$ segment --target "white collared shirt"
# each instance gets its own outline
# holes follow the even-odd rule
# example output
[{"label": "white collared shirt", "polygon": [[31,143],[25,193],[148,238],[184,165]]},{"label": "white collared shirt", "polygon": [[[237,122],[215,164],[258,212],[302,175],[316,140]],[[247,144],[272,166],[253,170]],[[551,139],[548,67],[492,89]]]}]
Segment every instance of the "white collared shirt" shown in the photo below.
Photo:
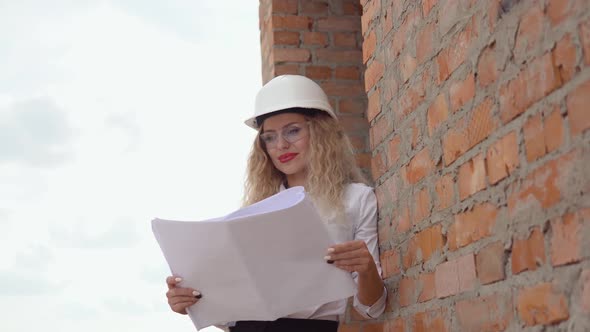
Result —
[{"label": "white collared shirt", "polygon": [[[372,188],[362,183],[354,183],[346,185],[344,196],[345,215],[347,220],[340,222],[330,222],[325,224],[335,244],[356,240],[363,240],[366,244],[373,257],[378,271],[381,276],[381,270],[379,255],[377,225],[377,200]],[[343,299],[307,309],[287,316],[289,318],[316,319],[336,319],[343,317],[347,306],[347,300]],[[375,303],[370,306],[363,305],[355,294],[353,301],[353,306],[359,314],[366,318],[375,318],[379,316],[385,311],[387,292],[385,286],[382,295]],[[355,271],[352,275],[355,282],[358,286],[358,275]],[[280,190],[285,190],[282,186]]]}]

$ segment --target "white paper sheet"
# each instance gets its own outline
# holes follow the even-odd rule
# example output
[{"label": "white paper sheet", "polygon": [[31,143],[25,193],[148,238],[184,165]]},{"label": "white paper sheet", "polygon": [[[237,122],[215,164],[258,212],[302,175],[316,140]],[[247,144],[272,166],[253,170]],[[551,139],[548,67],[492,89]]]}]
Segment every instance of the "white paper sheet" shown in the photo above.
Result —
[{"label": "white paper sheet", "polygon": [[293,187],[262,201],[220,218],[197,222],[190,222],[156,219],[152,220],[152,229],[173,274],[184,277],[180,286],[198,289],[204,297],[188,309],[189,315],[197,329],[216,324],[242,320],[274,320],[307,308],[348,297],[354,294],[355,285],[350,274],[326,263],[323,258],[328,247],[333,244],[328,233],[315,208],[301,187]]}]

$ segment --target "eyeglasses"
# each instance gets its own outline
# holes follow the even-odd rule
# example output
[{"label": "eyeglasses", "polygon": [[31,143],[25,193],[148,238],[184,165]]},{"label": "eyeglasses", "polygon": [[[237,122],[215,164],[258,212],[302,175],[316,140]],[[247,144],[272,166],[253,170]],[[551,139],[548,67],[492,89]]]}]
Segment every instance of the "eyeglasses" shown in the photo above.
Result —
[{"label": "eyeglasses", "polygon": [[307,122],[303,123],[294,123],[284,127],[280,130],[280,134],[274,131],[264,132],[260,134],[260,138],[263,143],[267,149],[272,148],[276,148],[279,142],[279,136],[289,143],[294,143],[303,138],[308,136],[309,132]]}]

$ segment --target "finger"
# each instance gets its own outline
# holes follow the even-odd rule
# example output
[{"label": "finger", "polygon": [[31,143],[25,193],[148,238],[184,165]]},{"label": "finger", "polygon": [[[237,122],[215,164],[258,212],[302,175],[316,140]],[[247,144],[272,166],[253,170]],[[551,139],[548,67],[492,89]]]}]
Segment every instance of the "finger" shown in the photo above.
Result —
[{"label": "finger", "polygon": [[182,280],[182,278],[177,276],[169,276],[166,278],[166,282],[169,290],[175,287],[177,283],[181,282]]},{"label": "finger", "polygon": [[327,249],[328,253],[339,253],[362,248],[365,244],[364,241],[360,240],[355,240],[357,241],[350,241],[333,245],[329,248]]},{"label": "finger", "polygon": [[335,253],[331,253],[326,256],[325,257],[326,260],[332,260],[336,261],[345,259],[360,258],[367,257],[365,256],[369,253],[362,249],[355,249],[357,250],[346,251],[348,252]]},{"label": "finger", "polygon": [[334,265],[339,266],[350,266],[363,265],[367,265],[368,261],[367,259],[361,258],[354,258],[352,259],[338,260],[334,262]]},{"label": "finger", "polygon": [[187,314],[186,308],[187,308],[195,303],[193,302],[184,302],[176,304],[173,306],[171,306],[171,309],[176,312],[179,313],[183,314]]},{"label": "finger", "polygon": [[198,291],[190,288],[180,288],[176,287],[178,288],[173,288],[167,291],[166,295],[169,299],[170,298],[178,296],[199,296],[202,294]]},{"label": "finger", "polygon": [[177,297],[174,297],[169,299],[168,302],[170,306],[173,306],[178,304],[181,303],[189,302],[196,303],[199,299],[193,296],[181,296]]}]

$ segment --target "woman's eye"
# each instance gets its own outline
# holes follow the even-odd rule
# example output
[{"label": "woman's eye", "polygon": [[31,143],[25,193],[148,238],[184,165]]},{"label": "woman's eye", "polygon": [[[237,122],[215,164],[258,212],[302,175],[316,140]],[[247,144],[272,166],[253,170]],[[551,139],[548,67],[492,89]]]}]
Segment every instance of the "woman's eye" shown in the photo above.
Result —
[{"label": "woman's eye", "polygon": [[264,143],[269,143],[275,140],[275,136],[273,135],[265,135],[261,136],[261,138]]},{"label": "woman's eye", "polygon": [[289,128],[286,132],[286,135],[290,135],[291,136],[296,135],[300,132],[300,128],[296,127],[291,127],[293,128]]}]

